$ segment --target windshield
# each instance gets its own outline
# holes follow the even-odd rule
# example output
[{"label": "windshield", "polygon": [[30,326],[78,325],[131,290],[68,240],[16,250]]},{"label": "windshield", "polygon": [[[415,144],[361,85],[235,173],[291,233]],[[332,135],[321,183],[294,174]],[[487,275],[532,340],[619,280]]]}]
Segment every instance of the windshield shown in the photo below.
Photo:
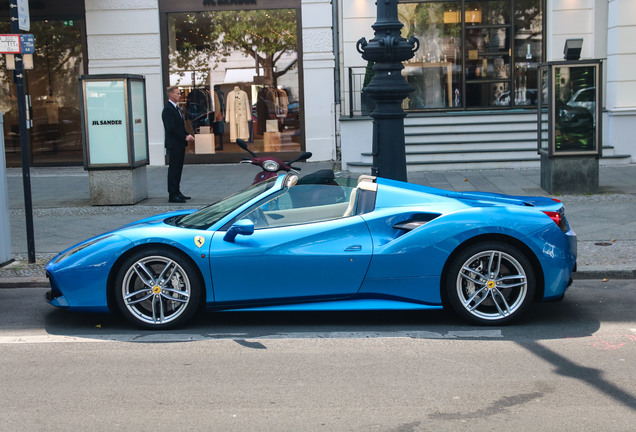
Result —
[{"label": "windshield", "polygon": [[239,207],[273,186],[276,181],[276,177],[267,181],[259,183],[206,207],[198,211],[183,217],[177,221],[176,226],[185,228],[202,229],[206,229]]}]

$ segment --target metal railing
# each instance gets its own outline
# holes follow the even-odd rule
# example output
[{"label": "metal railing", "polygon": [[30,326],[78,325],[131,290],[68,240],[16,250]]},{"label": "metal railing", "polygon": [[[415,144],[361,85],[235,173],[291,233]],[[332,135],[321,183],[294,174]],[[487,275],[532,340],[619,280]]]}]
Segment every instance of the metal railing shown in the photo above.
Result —
[{"label": "metal railing", "polygon": [[368,110],[366,104],[363,107],[362,91],[366,69],[365,67],[348,67],[347,72],[348,78],[347,87],[345,90],[346,96],[345,100],[348,100],[348,105],[344,111],[351,117],[364,115],[368,115]]}]

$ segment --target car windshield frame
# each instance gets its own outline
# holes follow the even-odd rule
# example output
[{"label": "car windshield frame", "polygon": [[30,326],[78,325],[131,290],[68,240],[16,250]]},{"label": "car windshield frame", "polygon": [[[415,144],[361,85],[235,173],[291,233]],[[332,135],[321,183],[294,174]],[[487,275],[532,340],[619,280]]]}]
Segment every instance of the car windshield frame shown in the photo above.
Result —
[{"label": "car windshield frame", "polygon": [[255,184],[223,199],[192,213],[183,216],[176,221],[176,226],[182,228],[206,230],[234,211],[273,187],[277,181],[277,177],[272,179]]}]

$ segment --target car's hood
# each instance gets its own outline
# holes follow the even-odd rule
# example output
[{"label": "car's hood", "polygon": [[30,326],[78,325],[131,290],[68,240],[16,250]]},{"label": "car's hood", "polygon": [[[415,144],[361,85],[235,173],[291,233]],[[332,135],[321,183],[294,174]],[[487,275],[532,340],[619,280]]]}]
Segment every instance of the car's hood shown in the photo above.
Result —
[{"label": "car's hood", "polygon": [[185,215],[193,213],[197,209],[190,209],[186,210],[183,210],[165,213],[160,214],[152,216],[132,222],[121,227],[120,230],[136,227],[143,225],[147,225],[154,224],[158,222],[162,222],[173,217]]}]

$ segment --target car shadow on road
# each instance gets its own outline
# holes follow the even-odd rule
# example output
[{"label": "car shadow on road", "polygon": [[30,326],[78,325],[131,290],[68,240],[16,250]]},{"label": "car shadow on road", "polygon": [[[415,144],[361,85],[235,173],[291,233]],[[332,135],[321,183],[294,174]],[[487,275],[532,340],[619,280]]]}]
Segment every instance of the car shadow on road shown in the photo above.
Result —
[{"label": "car shadow on road", "polygon": [[597,310],[592,314],[576,300],[567,298],[560,302],[535,305],[525,317],[511,325],[503,326],[473,326],[462,321],[451,312],[442,310],[420,311],[343,311],[275,312],[251,311],[229,312],[204,311],[185,327],[167,331],[145,330],[134,328],[118,314],[98,314],[76,313],[52,308],[45,312],[44,320],[46,331],[52,335],[94,338],[109,335],[116,340],[135,342],[172,342],[180,340],[254,339],[333,338],[358,338],[403,337],[433,339],[462,339],[539,340],[584,337],[594,334],[600,327],[599,315],[602,311]]},{"label": "car shadow on road", "polygon": [[101,334],[142,336],[134,340],[162,342],[162,335],[178,335],[189,336],[191,340],[222,339],[364,337],[390,337],[492,339],[519,341],[533,341],[588,337],[599,331],[602,322],[633,322],[633,308],[636,303],[636,291],[623,282],[576,281],[563,300],[559,302],[535,304],[525,316],[511,325],[503,326],[474,326],[461,321],[451,312],[439,310],[425,311],[358,311],[316,312],[225,312],[205,311],[185,327],[169,331],[141,330],[133,327],[119,315],[73,313],[44,306],[41,317],[46,331],[53,335],[68,335],[91,338]]}]

